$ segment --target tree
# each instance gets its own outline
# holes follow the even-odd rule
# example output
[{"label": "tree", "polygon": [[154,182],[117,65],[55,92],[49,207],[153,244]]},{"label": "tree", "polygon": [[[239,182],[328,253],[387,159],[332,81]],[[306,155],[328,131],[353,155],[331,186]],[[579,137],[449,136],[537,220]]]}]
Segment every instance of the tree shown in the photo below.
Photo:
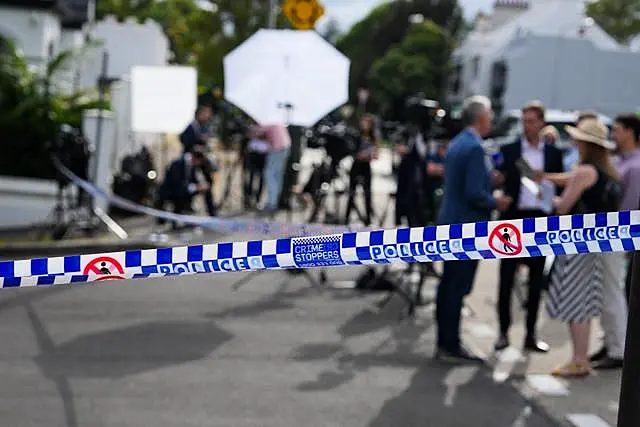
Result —
[{"label": "tree", "polygon": [[624,45],[628,45],[634,37],[640,34],[640,0],[598,0],[598,1],[588,4],[586,10],[587,14],[605,31],[620,43]]},{"label": "tree", "polygon": [[[208,7],[203,7],[195,0],[102,0],[98,5],[98,20],[107,15],[114,15],[117,19],[124,20],[129,16],[142,22],[146,19],[152,19],[159,23],[168,39],[173,56],[172,63],[197,66],[199,79],[203,85],[223,85],[223,71],[222,60],[224,56],[244,41],[260,28],[267,27],[269,11],[269,1],[259,0],[208,0]],[[278,28],[291,28],[286,18],[280,14],[277,21]]]},{"label": "tree", "polygon": [[381,57],[394,45],[401,42],[411,26],[410,16],[419,14],[441,27],[454,38],[463,24],[462,14],[456,0],[443,0],[439,1],[423,0],[412,0],[410,1],[390,1],[379,6],[370,12],[368,16],[356,24],[343,36],[337,41],[336,45],[352,62],[350,77],[351,82],[350,86],[351,98],[355,100],[358,88],[367,86],[367,77],[374,62]]},{"label": "tree", "polygon": [[340,34],[340,28],[338,22],[335,18],[331,18],[327,23],[325,28],[319,33],[324,39],[333,44],[334,45]]},{"label": "tree", "polygon": [[453,39],[440,27],[431,21],[426,21],[422,23],[413,25],[401,42],[387,51],[385,55],[375,61],[368,74],[368,84],[371,90],[373,102],[379,107],[382,114],[386,119],[397,120],[401,119],[404,103],[408,96],[422,93],[427,97],[439,100],[443,100],[446,80],[449,70],[449,60],[454,44]]},{"label": "tree", "polygon": [[103,19],[106,15],[111,15],[121,22],[130,17],[136,18],[142,21],[146,18],[146,14],[155,1],[153,0],[101,0],[97,2],[96,11],[97,19]]},{"label": "tree", "polygon": [[219,22],[216,18],[215,7],[207,9],[199,6],[196,0],[106,0],[98,3],[97,16],[99,20],[110,14],[121,22],[131,17],[141,23],[148,19],[152,19],[161,25],[169,41],[170,49],[173,55],[171,62],[176,64],[189,65],[195,64],[198,52],[202,50],[201,45],[213,35],[222,32]]},{"label": "tree", "polygon": [[53,178],[55,174],[46,147],[46,142],[51,141],[61,124],[67,124],[79,128],[82,120],[82,113],[85,109],[98,107],[97,97],[88,93],[78,92],[67,96],[56,88],[56,78],[65,67],[72,64],[84,51],[65,51],[53,58],[44,69],[36,69],[29,67],[23,55],[17,50],[12,42],[5,40],[0,40],[0,110],[0,169],[3,175],[42,178]]}]

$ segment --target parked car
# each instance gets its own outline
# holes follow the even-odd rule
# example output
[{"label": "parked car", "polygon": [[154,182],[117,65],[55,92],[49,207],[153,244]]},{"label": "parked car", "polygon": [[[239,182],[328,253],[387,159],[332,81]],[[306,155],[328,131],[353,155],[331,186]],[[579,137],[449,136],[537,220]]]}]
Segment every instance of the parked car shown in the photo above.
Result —
[{"label": "parked car", "polygon": [[[522,132],[521,119],[522,114],[520,110],[511,110],[504,113],[500,119],[498,120],[490,137],[499,145],[505,144],[511,142]],[[546,110],[546,121],[548,125],[553,125],[558,131],[560,135],[560,141],[556,144],[560,149],[565,150],[569,148],[570,138],[565,129],[565,125],[575,125],[580,111]],[[614,120],[606,116],[599,114],[600,120],[611,129]]]}]

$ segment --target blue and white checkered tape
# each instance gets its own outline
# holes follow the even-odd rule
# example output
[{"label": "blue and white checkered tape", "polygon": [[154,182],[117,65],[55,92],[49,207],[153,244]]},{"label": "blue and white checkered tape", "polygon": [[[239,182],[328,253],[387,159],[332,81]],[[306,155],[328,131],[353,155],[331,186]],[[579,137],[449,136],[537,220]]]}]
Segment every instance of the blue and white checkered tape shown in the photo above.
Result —
[{"label": "blue and white checkered tape", "polygon": [[81,255],[0,262],[0,279],[2,287],[11,287],[75,283],[115,279],[124,279],[186,274],[353,265],[490,259],[640,250],[640,211],[544,217],[531,219],[472,223],[358,232],[319,236],[197,245],[178,247],[127,251],[101,254]]},{"label": "blue and white checkered tape", "polygon": [[198,226],[205,228],[226,232],[239,232],[258,233],[267,236],[271,235],[288,236],[306,236],[318,234],[335,233],[354,231],[354,227],[322,224],[294,224],[253,219],[207,217],[177,214],[152,208],[134,203],[121,197],[109,193],[80,178],[72,172],[58,160],[54,158],[54,164],[60,173],[66,176],[69,180],[95,198],[105,199],[111,204],[125,210],[171,221],[175,221]]}]

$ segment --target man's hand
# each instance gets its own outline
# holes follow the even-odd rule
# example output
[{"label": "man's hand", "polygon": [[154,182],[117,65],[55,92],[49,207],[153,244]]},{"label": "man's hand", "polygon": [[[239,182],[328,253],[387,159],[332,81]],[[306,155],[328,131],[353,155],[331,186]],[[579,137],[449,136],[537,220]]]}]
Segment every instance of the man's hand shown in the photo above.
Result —
[{"label": "man's hand", "polygon": [[544,179],[544,175],[545,175],[544,171],[538,170],[534,170],[533,172],[533,176],[530,178],[534,181],[539,183],[540,182]]},{"label": "man's hand", "polygon": [[209,191],[210,187],[207,183],[201,183],[197,185],[197,192],[202,193]]},{"label": "man's hand", "polygon": [[499,211],[503,212],[507,210],[513,201],[511,197],[503,195],[499,195],[501,196],[496,197],[496,207]]},{"label": "man's hand", "polygon": [[398,154],[403,155],[407,154],[409,151],[409,149],[407,145],[400,144],[396,144],[395,149],[395,150]]},{"label": "man's hand", "polygon": [[491,179],[493,186],[502,186],[505,182],[505,176],[500,171],[494,170],[491,174]]}]

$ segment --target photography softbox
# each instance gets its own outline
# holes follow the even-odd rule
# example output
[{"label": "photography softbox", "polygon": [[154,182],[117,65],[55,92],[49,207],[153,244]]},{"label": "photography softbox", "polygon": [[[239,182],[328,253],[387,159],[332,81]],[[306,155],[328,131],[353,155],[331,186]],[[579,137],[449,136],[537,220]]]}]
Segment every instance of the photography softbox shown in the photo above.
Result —
[{"label": "photography softbox", "polygon": [[172,66],[134,66],[131,71],[131,109],[132,131],[150,133],[180,133],[193,119],[195,110],[197,106],[197,73],[194,67]]}]

